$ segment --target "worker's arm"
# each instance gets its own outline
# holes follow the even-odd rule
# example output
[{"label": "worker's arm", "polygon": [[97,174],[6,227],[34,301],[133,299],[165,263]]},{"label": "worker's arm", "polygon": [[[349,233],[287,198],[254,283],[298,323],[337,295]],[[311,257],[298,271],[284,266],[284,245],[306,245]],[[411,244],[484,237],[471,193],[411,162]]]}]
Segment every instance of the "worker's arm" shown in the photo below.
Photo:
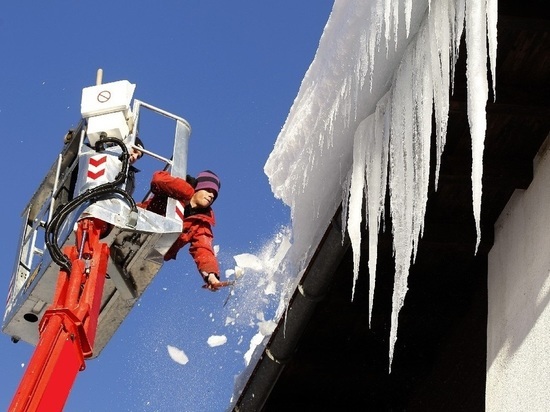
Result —
[{"label": "worker's arm", "polygon": [[184,179],[170,175],[167,171],[158,171],[153,174],[151,185],[151,189],[152,193],[164,195],[187,203],[189,202],[194,193],[193,187]]},{"label": "worker's arm", "polygon": [[190,242],[189,252],[194,260],[200,273],[213,273],[219,277],[219,265],[212,244],[213,237],[210,225],[203,223],[192,238]]}]

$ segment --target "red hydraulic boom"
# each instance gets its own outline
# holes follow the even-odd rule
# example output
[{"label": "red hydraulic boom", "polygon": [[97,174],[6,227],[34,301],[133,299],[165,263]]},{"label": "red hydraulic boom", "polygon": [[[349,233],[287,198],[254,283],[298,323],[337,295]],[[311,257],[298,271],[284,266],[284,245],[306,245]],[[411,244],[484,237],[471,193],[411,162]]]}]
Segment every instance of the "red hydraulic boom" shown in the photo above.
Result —
[{"label": "red hydraulic boom", "polygon": [[[10,335],[13,342],[23,341],[37,346],[9,408],[9,412],[30,411],[58,412],[63,409],[78,372],[85,369],[87,360],[97,357],[162,267],[166,253],[181,234],[182,222],[176,199],[169,199],[164,216],[139,208],[133,197],[135,181],[131,152],[138,149],[145,158],[139,163],[150,170],[169,170],[172,176],[185,177],[190,126],[185,119],[138,100],[131,103],[135,85],[126,80],[102,84],[99,78],[97,84],[83,89],[81,104],[82,120],[63,138],[63,149],[23,212],[22,230],[2,323],[2,332]],[[153,139],[160,144],[159,153],[147,150],[137,137],[140,114],[145,110],[160,116],[164,130],[168,120],[173,126],[173,137],[161,133]],[[152,130],[157,118],[147,115],[144,130]]]},{"label": "red hydraulic boom", "polygon": [[53,303],[43,316],[39,328],[40,335],[38,344],[8,411],[58,411],[62,410],[78,372],[85,369],[85,360],[92,355],[109,255],[109,246],[99,241],[102,233],[107,229],[107,224],[101,220],[89,218],[79,221],[76,233],[76,245],[65,247],[64,252],[71,263],[70,273],[63,269],[60,269]]}]

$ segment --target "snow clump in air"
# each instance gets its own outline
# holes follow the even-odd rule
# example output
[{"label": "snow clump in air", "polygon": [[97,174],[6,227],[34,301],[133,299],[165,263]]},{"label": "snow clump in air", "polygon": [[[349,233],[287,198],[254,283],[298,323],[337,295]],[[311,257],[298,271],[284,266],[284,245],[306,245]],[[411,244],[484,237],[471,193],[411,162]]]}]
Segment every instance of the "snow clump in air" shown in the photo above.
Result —
[{"label": "snow clump in air", "polygon": [[215,347],[224,345],[227,341],[227,337],[224,335],[213,335],[208,338],[207,342],[210,347]]},{"label": "snow clump in air", "polygon": [[188,363],[189,359],[185,353],[184,352],[184,351],[174,346],[168,345],[167,346],[168,353],[172,360],[179,364],[184,365]]}]

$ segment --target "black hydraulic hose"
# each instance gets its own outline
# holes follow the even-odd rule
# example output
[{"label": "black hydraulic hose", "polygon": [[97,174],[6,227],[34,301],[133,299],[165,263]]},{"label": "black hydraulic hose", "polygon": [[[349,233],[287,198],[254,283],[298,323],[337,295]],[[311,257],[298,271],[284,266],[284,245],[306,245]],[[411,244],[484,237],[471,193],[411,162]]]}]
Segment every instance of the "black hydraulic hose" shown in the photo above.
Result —
[{"label": "black hydraulic hose", "polygon": [[129,154],[127,148],[120,139],[108,137],[101,137],[94,147],[97,152],[104,150],[105,143],[113,143],[121,147],[122,151],[120,158],[122,162],[122,169],[112,182],[108,182],[93,188],[87,190],[58,209],[52,218],[45,227],[45,243],[53,261],[69,273],[71,269],[71,263],[67,256],[62,252],[58,244],[59,232],[64,222],[70,214],[84,203],[89,202],[103,198],[110,194],[119,194],[128,202],[133,212],[137,213],[137,206],[135,200],[125,191],[118,186],[124,183],[128,175],[129,163]]}]

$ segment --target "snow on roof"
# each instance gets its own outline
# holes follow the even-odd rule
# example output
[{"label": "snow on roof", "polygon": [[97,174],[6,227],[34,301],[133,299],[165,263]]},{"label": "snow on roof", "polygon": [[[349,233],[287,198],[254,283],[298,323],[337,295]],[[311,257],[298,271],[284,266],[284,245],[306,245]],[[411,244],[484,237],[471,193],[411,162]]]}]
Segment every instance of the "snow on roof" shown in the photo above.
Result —
[{"label": "snow on roof", "polygon": [[[496,53],[496,0],[488,0],[486,5],[476,0],[406,1],[375,0],[360,2],[336,0],[313,62],[306,73],[297,96],[264,168],[274,194],[291,208],[293,244],[287,257],[294,269],[294,276],[306,267],[331,219],[342,203],[354,254],[356,280],[360,255],[362,211],[365,198],[370,235],[369,246],[374,252],[381,218],[384,214],[386,186],[389,190],[396,264],[389,354],[391,363],[397,332],[397,318],[407,290],[407,276],[422,229],[429,182],[432,113],[436,118],[437,172],[445,143],[450,88],[461,37],[464,27],[467,50],[468,115],[471,129],[473,156],[472,165],[473,203],[479,243],[480,227],[482,157],[485,133],[485,107],[488,95],[487,44],[488,37],[492,74]],[[371,306],[374,292],[376,253],[370,253]]]}]

